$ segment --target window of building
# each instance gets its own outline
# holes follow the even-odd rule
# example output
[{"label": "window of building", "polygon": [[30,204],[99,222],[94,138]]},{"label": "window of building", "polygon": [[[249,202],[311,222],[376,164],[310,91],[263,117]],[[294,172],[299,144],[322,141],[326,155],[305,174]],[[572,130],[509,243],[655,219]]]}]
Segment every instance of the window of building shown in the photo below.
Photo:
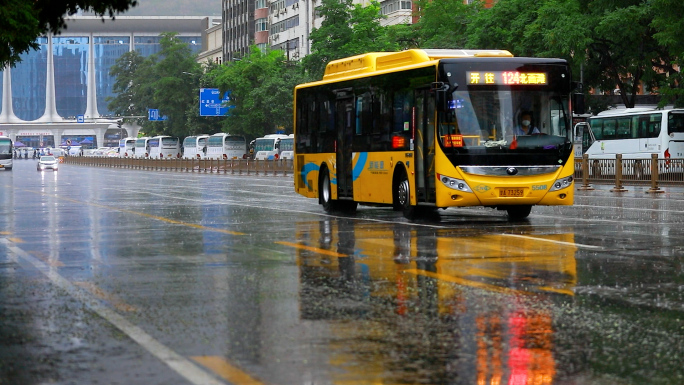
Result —
[{"label": "window of building", "polygon": [[257,32],[268,31],[268,19],[266,18],[259,18],[261,19],[257,19],[255,23],[255,31]]}]

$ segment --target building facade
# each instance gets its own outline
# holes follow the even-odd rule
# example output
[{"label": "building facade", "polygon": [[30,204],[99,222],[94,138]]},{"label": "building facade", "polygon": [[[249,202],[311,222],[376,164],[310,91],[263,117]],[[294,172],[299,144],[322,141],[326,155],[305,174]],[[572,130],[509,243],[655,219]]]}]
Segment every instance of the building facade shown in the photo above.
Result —
[{"label": "building facade", "polygon": [[255,12],[257,0],[223,0],[222,4],[223,24],[223,62],[229,61],[238,60],[249,53],[250,46],[255,43],[254,39],[255,35]]},{"label": "building facade", "polygon": [[178,32],[178,39],[189,44],[194,53],[201,51],[201,36],[207,22],[204,17],[135,17],[117,16],[116,20],[104,19],[94,16],[72,16],[67,21],[67,29],[59,35],[48,35],[38,39],[39,49],[22,55],[22,61],[13,68],[7,67],[3,69],[0,84],[2,102],[0,104],[0,134],[10,136],[14,140],[31,147],[56,147],[67,141],[82,143],[87,147],[118,146],[118,138],[127,135],[137,135],[137,127],[129,126],[122,129],[117,126],[117,118],[109,111],[107,98],[114,96],[112,88],[116,79],[108,73],[119,57],[128,51],[137,51],[145,57],[161,51],[159,33],[170,31]]}]

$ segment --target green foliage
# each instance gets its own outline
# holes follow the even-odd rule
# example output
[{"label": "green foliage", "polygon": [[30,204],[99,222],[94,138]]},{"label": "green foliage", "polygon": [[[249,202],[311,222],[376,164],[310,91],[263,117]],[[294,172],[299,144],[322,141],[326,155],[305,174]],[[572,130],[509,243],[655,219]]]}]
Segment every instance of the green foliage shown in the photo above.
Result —
[{"label": "green foliage", "polygon": [[312,44],[312,52],[302,59],[302,64],[314,79],[321,79],[326,66],[330,61],[346,57],[372,52],[394,51],[399,49],[399,44],[389,39],[388,28],[380,25],[381,15],[379,2],[373,1],[365,7],[358,4],[353,5],[351,0],[322,0],[321,6],[316,9],[325,18],[320,28],[314,28],[310,36]]},{"label": "green foliage", "polygon": [[684,29],[684,2],[677,0],[651,0],[650,4],[653,8],[653,19],[651,25],[656,32],[654,37],[658,43],[662,45],[667,49],[669,56],[662,58],[661,64],[661,68],[667,76],[662,82],[660,92],[663,97],[661,105],[672,103],[678,107],[684,107],[684,77],[680,71],[684,66],[684,40],[682,36]]},{"label": "green foliage", "polygon": [[[117,78],[112,90],[118,95],[109,99],[109,109],[121,116],[145,116],[136,120],[142,127],[142,131],[149,135],[162,135],[185,136],[188,132],[186,115],[199,92],[198,81],[202,74],[202,70],[187,44],[175,39],[175,33],[163,33],[161,41],[161,51],[144,59],[136,52],[130,52],[121,56],[110,70],[110,74]],[[159,114],[168,116],[168,120],[159,122],[146,120],[147,112],[150,108],[159,109]],[[194,103],[196,109],[199,103]]]},{"label": "green foliage", "polygon": [[[677,21],[674,16],[660,17],[668,6],[674,6],[675,0],[656,0],[652,1],[632,0],[615,1],[597,0],[549,0],[538,2],[531,2],[524,0],[499,0],[491,9],[480,12],[471,21],[467,29],[468,38],[467,43],[470,48],[495,48],[506,49],[518,56],[562,57],[572,62],[576,79],[581,65],[584,70],[584,82],[586,86],[606,90],[620,89],[623,102],[627,107],[633,107],[639,87],[643,84],[652,89],[666,83],[666,74],[675,79],[679,72],[674,71],[673,58],[681,57],[681,51],[665,46],[664,42],[672,43],[672,47],[680,46],[675,34],[682,29],[671,29],[668,23]],[[660,11],[654,4],[662,6]]]},{"label": "green foliage", "polygon": [[420,20],[413,26],[414,36],[417,36],[417,46],[424,48],[433,48],[456,49],[464,48],[466,41],[466,30],[470,20],[477,15],[481,7],[481,3],[477,2],[470,4],[465,4],[465,2],[449,0],[419,0],[415,2],[419,9]]},{"label": "green foliage", "polygon": [[261,52],[256,46],[252,46],[251,53],[241,59],[216,68],[209,74],[213,79],[220,92],[231,91],[231,103],[234,107],[224,121],[224,131],[233,134],[241,134],[248,138],[253,138],[274,132],[280,128],[291,133],[293,129],[293,90],[296,85],[307,81],[300,64],[296,62],[288,62],[282,51],[271,51]]},{"label": "green foliage", "polygon": [[65,28],[64,15],[72,15],[80,10],[93,12],[99,16],[108,15],[112,18],[115,13],[125,11],[131,7],[137,5],[137,0],[36,0],[32,1],[20,0],[4,0],[0,8],[0,53],[0,63],[3,67],[8,64],[15,65],[20,59],[20,54],[39,48],[35,40],[48,32],[56,33]]}]

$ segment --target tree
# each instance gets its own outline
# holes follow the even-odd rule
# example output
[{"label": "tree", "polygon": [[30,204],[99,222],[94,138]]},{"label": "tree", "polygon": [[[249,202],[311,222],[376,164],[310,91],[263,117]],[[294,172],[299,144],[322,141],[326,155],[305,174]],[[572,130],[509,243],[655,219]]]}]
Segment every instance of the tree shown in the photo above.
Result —
[{"label": "tree", "polygon": [[496,48],[507,49],[518,56],[560,57],[570,60],[577,75],[580,63],[584,68],[584,83],[590,87],[612,91],[617,85],[625,107],[633,107],[636,95],[643,83],[651,88],[661,83],[664,77],[663,60],[669,57],[668,51],[654,39],[656,31],[651,24],[654,14],[651,2],[639,0],[548,0],[536,3],[523,0],[500,0],[490,9],[479,13],[468,27],[468,46],[475,48]]},{"label": "tree", "polygon": [[109,110],[120,116],[142,116],[146,114],[145,108],[141,101],[144,100],[141,93],[143,86],[140,82],[147,80],[139,75],[138,71],[150,72],[150,62],[145,62],[145,58],[136,51],[132,51],[124,54],[117,59],[115,63],[110,69],[110,75],[115,76],[116,79],[111,91],[117,96],[107,98]]},{"label": "tree", "polygon": [[399,45],[388,38],[388,28],[380,25],[381,16],[379,3],[373,0],[366,8],[359,4],[353,5],[351,0],[322,0],[321,5],[317,9],[324,19],[320,28],[314,28],[310,35],[310,39],[312,43],[312,52],[302,59],[302,63],[313,78],[320,79],[324,72],[326,66],[330,61],[369,52],[380,51],[393,51],[398,49]]},{"label": "tree", "polygon": [[202,71],[188,45],[175,39],[176,33],[164,33],[160,42],[162,51],[143,59],[137,52],[129,52],[120,57],[110,71],[110,75],[115,76],[116,80],[112,90],[118,95],[109,99],[109,109],[119,116],[146,116],[149,108],[158,109],[161,116],[165,115],[169,118],[164,121],[149,121],[145,118],[137,120],[147,134],[163,134],[177,136],[184,136],[188,133],[186,115],[192,106],[198,107],[195,97],[199,92],[199,80],[202,75]]},{"label": "tree", "polygon": [[[537,40],[533,38],[530,26],[536,21],[539,8],[543,2],[533,2],[522,0],[500,0],[491,9],[484,9],[480,12],[475,13],[466,29],[467,38],[466,47],[480,49],[501,49],[508,50],[517,56],[539,56],[540,47]],[[550,29],[546,33],[553,33]]]},{"label": "tree", "polygon": [[[221,132],[225,118],[212,116],[200,116],[199,106],[200,102],[199,97],[199,89],[194,94],[192,104],[188,106],[185,114],[187,119],[186,130],[185,128],[186,135],[213,134]],[[218,88],[216,77],[218,75],[220,66],[222,65],[209,61],[204,64],[202,75],[199,80],[199,88]]]},{"label": "tree", "polygon": [[252,46],[251,53],[240,60],[231,62],[217,68],[210,74],[221,92],[231,90],[231,104],[235,107],[230,110],[230,115],[225,118],[224,130],[233,134],[240,134],[250,138],[258,137],[268,133],[272,133],[280,127],[284,128],[288,132],[292,132],[293,126],[292,120],[293,112],[293,90],[295,86],[308,80],[304,74],[298,62],[288,62],[281,51],[270,51],[262,52],[256,46]]},{"label": "tree", "polygon": [[666,75],[661,84],[660,93],[664,96],[661,105],[672,103],[678,107],[684,107],[684,77],[680,71],[684,66],[684,39],[681,37],[684,30],[684,19],[680,16],[684,14],[684,2],[677,0],[652,0],[651,4],[653,8],[653,19],[651,25],[657,32],[654,34],[654,38],[667,50],[669,56],[662,59],[662,68]]},{"label": "tree", "polygon": [[482,6],[480,2],[474,2],[470,4],[461,1],[445,0],[418,0],[416,3],[418,9],[419,21],[412,26],[413,33],[417,38],[418,42],[417,46],[424,48],[440,48],[449,49],[464,48],[467,40],[466,29],[471,19],[476,16]]},{"label": "tree", "polygon": [[4,0],[0,9],[0,48],[0,62],[3,67],[8,64],[13,65],[20,61],[20,55],[32,49],[38,49],[37,38],[49,32],[56,33],[66,28],[64,17],[75,14],[80,10],[93,12],[97,15],[102,17],[106,14],[113,18],[116,13],[123,12],[137,5],[137,0],[34,0],[30,1],[22,0]]},{"label": "tree", "polygon": [[168,116],[168,120],[155,123],[163,125],[161,133],[176,136],[185,136],[187,131],[187,125],[186,113],[188,106],[193,104],[194,96],[198,94],[199,78],[202,72],[201,67],[196,61],[188,44],[182,43],[175,38],[176,33],[163,33],[160,43],[162,50],[157,54],[152,56],[151,60],[157,60],[154,73],[156,81],[153,85],[153,103],[150,107],[159,109],[160,115]]}]

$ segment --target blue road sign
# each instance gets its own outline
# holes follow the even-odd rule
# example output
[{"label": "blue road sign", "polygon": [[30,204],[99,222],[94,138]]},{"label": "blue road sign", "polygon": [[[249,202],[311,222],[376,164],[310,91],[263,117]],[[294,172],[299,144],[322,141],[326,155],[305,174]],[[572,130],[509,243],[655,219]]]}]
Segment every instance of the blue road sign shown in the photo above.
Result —
[{"label": "blue road sign", "polygon": [[84,123],[84,115],[77,115],[77,123]]},{"label": "blue road sign", "polygon": [[165,115],[163,116],[159,116],[159,110],[157,109],[148,109],[148,120],[151,121],[163,121],[168,119],[169,118]]},{"label": "blue road sign", "polygon": [[228,106],[227,104],[230,100],[230,91],[228,91],[221,97],[218,88],[201,88],[199,97],[200,105],[200,116],[223,116],[228,114],[229,110],[232,106]]}]

